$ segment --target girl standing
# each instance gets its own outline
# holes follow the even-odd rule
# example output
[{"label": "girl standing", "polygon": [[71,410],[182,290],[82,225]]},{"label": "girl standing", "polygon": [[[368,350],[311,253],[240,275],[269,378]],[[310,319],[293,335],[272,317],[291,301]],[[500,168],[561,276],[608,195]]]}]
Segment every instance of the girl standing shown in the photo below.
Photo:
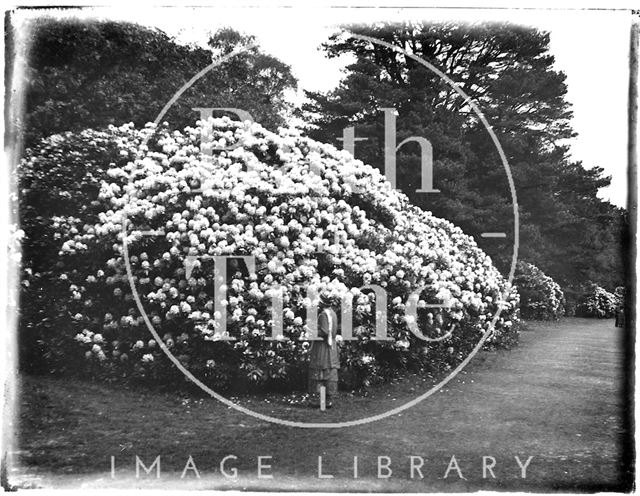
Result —
[{"label": "girl standing", "polygon": [[331,408],[337,395],[338,385],[338,371],[340,367],[338,345],[338,325],[336,313],[329,307],[325,307],[320,313],[318,319],[318,335],[321,339],[312,341],[310,351],[309,374],[309,390],[311,406],[320,407],[319,397],[320,389],[323,385],[326,389],[326,407]]}]

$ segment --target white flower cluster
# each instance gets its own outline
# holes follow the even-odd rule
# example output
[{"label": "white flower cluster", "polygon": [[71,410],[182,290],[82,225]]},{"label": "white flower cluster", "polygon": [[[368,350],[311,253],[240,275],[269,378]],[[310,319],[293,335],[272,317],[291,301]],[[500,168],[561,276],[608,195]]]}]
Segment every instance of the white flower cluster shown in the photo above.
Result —
[{"label": "white flower cluster", "polygon": [[[457,341],[476,341],[489,326],[494,314],[501,308],[493,340],[508,332],[517,314],[518,296],[472,239],[450,223],[411,205],[404,194],[394,191],[380,172],[332,146],[313,141],[289,129],[273,134],[256,124],[235,122],[223,117],[199,123],[200,127],[172,133],[165,128],[119,128],[130,131],[130,139],[120,139],[121,154],[136,157],[127,166],[109,169],[109,180],[103,182],[99,200],[105,204],[98,223],[75,228],[62,246],[61,255],[72,258],[82,254],[94,264],[82,275],[68,273],[72,299],[78,300],[79,324],[118,342],[117,349],[110,347],[114,358],[133,353],[147,365],[160,350],[140,340],[146,333],[144,321],[135,308],[122,252],[123,235],[126,239],[135,284],[149,318],[159,332],[165,333],[165,344],[188,357],[202,341],[219,339],[219,320],[213,288],[216,276],[226,294],[221,303],[227,314],[226,333],[236,341],[224,344],[251,360],[263,360],[280,371],[284,360],[303,360],[308,348],[297,339],[305,335],[305,320],[310,288],[337,302],[352,295],[356,337],[365,341],[375,332],[376,300],[363,286],[378,285],[388,294],[389,334],[399,350],[425,348],[409,331],[406,308],[409,295],[421,288],[416,321],[424,335],[441,336],[456,323]],[[272,303],[278,290],[282,296],[284,337],[273,357],[274,343],[268,341],[274,321]],[[255,271],[248,271],[242,262],[230,261],[227,278],[212,258],[222,256],[250,256],[255,260]],[[76,338],[91,350],[97,345],[104,354],[106,347],[84,332]],[[211,138],[201,150],[202,133]],[[125,216],[129,225],[125,235],[121,229]],[[449,308],[429,307],[448,301]],[[369,362],[374,358],[365,353],[362,361]]]},{"label": "white flower cluster", "polygon": [[600,318],[610,318],[615,315],[616,309],[618,303],[616,295],[597,285],[591,284],[581,298],[581,300],[576,309],[576,315],[585,317]]},{"label": "white flower cluster", "polygon": [[556,320],[563,316],[565,311],[565,299],[563,291],[557,283],[536,266],[527,262],[519,261],[513,283],[518,289],[520,296],[520,308],[521,316],[526,319],[539,320]]}]

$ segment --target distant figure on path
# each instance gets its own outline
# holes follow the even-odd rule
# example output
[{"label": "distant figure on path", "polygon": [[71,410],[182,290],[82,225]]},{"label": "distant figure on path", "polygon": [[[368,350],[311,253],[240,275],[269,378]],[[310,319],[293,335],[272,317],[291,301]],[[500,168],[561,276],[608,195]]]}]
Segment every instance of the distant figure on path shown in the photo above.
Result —
[{"label": "distant figure on path", "polygon": [[322,305],[318,320],[318,337],[322,339],[311,341],[309,369],[309,383],[310,405],[316,407],[320,406],[319,394],[322,386],[326,387],[326,407],[331,408],[337,395],[338,387],[338,371],[340,367],[338,344],[339,337],[338,332],[338,324],[335,312],[327,305]]}]

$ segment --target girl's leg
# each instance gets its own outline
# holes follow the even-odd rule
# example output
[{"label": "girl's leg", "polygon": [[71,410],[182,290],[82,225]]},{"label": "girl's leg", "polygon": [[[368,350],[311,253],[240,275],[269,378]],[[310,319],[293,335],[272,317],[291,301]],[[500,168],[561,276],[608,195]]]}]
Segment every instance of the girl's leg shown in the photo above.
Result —
[{"label": "girl's leg", "polygon": [[308,384],[309,404],[314,407],[319,407],[320,403],[319,397],[319,393],[320,381],[316,380],[309,376]]},{"label": "girl's leg", "polygon": [[326,380],[327,396],[327,406],[330,407],[332,406],[334,401],[337,399],[338,387],[338,380],[336,379]]}]

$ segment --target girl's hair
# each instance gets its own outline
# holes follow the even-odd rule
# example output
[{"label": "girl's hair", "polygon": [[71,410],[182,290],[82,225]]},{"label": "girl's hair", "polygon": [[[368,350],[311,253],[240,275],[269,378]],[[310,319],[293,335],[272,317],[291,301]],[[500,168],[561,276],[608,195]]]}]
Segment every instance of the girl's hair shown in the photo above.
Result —
[{"label": "girl's hair", "polygon": [[318,316],[325,310],[330,310],[335,320],[334,321],[340,330],[341,313],[340,309],[336,302],[325,295],[321,295],[318,306]]},{"label": "girl's hair", "polygon": [[333,301],[328,297],[325,295],[320,295],[319,304],[318,303],[318,308],[320,311],[326,309],[333,309],[334,305]]}]

